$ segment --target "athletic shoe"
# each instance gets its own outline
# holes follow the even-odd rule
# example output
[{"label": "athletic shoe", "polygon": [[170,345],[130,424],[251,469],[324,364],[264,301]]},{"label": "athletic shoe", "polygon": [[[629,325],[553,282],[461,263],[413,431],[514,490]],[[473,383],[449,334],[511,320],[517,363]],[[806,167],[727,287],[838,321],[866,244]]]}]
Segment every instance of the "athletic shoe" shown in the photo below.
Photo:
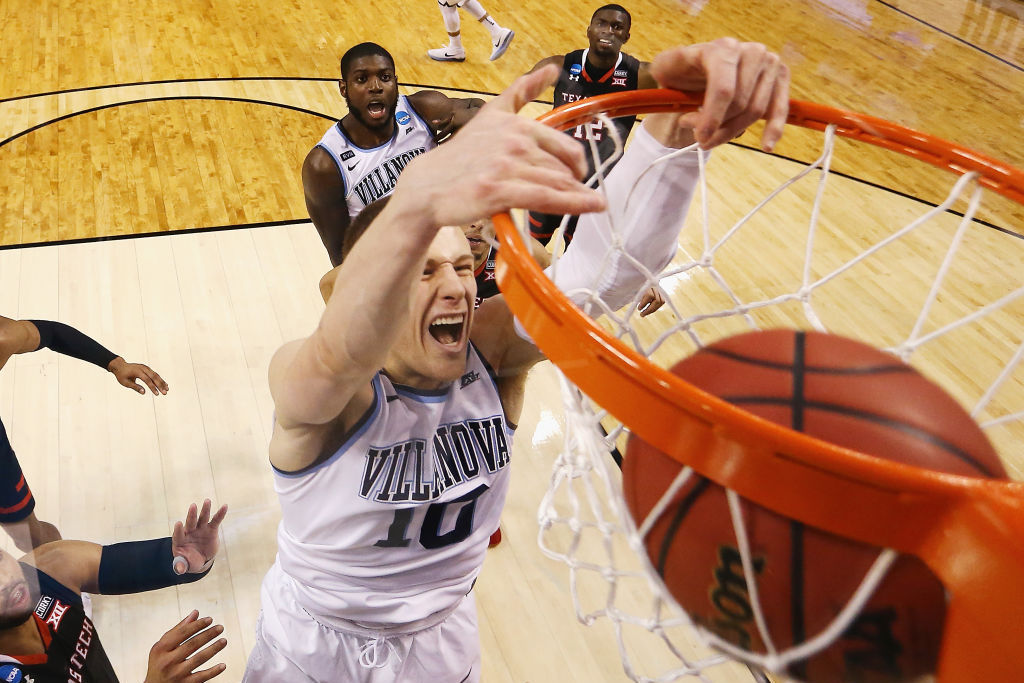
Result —
[{"label": "athletic shoe", "polygon": [[450,62],[461,62],[465,61],[466,55],[464,48],[454,48],[450,46],[439,48],[427,50],[428,56],[435,61]]},{"label": "athletic shoe", "polygon": [[80,594],[83,605],[83,610],[88,618],[91,620],[93,615],[91,595],[84,592]]},{"label": "athletic shoe", "polygon": [[499,39],[494,42],[494,48],[490,57],[490,61],[494,61],[501,57],[505,53],[515,34],[515,32],[511,29],[506,28],[501,32]]}]

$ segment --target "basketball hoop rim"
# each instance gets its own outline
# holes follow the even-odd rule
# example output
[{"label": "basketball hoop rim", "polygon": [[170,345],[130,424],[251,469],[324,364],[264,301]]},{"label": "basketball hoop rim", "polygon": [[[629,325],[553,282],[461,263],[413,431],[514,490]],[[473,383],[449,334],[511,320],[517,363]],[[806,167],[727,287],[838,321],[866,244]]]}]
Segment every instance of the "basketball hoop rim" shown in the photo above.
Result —
[{"label": "basketball hoop rim", "polygon": [[[519,235],[509,212],[493,216],[498,241],[497,282],[510,308],[538,346],[574,384],[644,440],[704,476],[775,512],[839,535],[921,557],[951,593],[939,675],[943,683],[999,679],[1019,670],[1020,654],[1014,633],[1024,602],[1016,586],[1024,570],[1024,483],[950,475],[873,457],[824,442],[757,417],[695,387],[628,348],[572,304],[542,272]],[[788,123],[821,130],[836,122],[837,134],[905,154],[958,174],[977,171],[981,185],[1024,204],[1024,172],[950,142],[876,118],[811,103],[792,101]],[[700,104],[697,95],[651,89],[601,96],[556,108],[538,119],[560,129],[591,121],[597,111],[617,116],[657,112],[692,111]]]},{"label": "basketball hoop rim", "polygon": [[[519,236],[509,212],[493,216],[498,239],[497,280],[511,308],[550,360],[562,367],[556,358],[564,348],[568,363],[580,349],[589,349],[597,354],[590,359],[619,366],[623,373],[632,376],[637,383],[649,385],[659,399],[716,424],[718,429],[741,432],[771,445],[808,465],[832,471],[837,475],[863,478],[885,489],[914,490],[958,498],[963,490],[1006,488],[1006,494],[1024,498],[1024,484],[951,475],[888,461],[836,446],[755,416],[697,388],[635,353],[571,303],[542,271]],[[1024,204],[1024,171],[952,142],[875,117],[810,102],[791,100],[787,123],[820,131],[835,122],[838,135],[899,152],[960,175],[972,171],[980,174],[979,182],[1002,195]],[[573,102],[544,113],[536,119],[561,130],[592,120],[598,111],[613,117],[647,113],[695,111],[701,104],[701,93],[686,93],[662,88],[606,94]],[[548,341],[550,351],[542,345],[543,330],[531,328],[530,308],[548,306],[563,333]],[[521,277],[528,299],[521,299],[504,280],[513,272]],[[645,435],[642,428],[633,431],[650,443],[671,454],[671,450],[654,435]],[[581,383],[563,367],[564,373],[588,394],[586,373],[580,373]],[[622,419],[609,404],[601,404],[613,414]]]}]

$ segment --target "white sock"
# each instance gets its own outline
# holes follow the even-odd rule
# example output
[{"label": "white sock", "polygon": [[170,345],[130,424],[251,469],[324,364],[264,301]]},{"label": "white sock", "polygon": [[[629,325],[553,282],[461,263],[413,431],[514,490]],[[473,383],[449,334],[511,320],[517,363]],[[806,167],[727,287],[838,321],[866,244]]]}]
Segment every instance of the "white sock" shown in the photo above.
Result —
[{"label": "white sock", "polygon": [[449,36],[449,47],[462,48],[461,34],[460,29],[460,20],[457,7],[452,7],[444,5],[438,5],[441,12],[446,30]]},{"label": "white sock", "polygon": [[462,7],[478,20],[489,32],[493,40],[498,40],[503,29],[487,12],[483,7],[478,0],[468,0]]}]

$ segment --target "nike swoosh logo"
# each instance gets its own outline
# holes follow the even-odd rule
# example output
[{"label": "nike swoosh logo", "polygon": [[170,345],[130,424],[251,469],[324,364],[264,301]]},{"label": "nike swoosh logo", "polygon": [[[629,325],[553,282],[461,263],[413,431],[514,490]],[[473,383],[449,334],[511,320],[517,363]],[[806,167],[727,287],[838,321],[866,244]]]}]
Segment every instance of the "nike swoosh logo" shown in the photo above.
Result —
[{"label": "nike swoosh logo", "polygon": [[357,167],[358,166],[358,162],[355,163],[350,166],[347,165],[347,169],[350,171]]}]

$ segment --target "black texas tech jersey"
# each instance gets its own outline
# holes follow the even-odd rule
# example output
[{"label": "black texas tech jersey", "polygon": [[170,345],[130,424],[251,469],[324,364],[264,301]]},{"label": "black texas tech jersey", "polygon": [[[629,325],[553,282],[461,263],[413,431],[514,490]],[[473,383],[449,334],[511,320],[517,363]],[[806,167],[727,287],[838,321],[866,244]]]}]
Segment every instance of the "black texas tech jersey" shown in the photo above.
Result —
[{"label": "black texas tech jersey", "polygon": [[85,615],[80,596],[36,568],[22,563],[23,571],[38,574],[40,595],[32,617],[47,650],[44,654],[23,656],[0,654],[0,683],[119,683],[114,670],[104,651],[90,619]]},{"label": "black texas tech jersey", "polygon": [[[556,107],[588,97],[608,93],[637,90],[640,60],[621,51],[615,65],[604,73],[597,73],[587,65],[587,55],[590,49],[580,49],[565,55],[561,71],[555,85],[553,105]],[[597,143],[600,159],[607,159],[615,149],[614,142],[597,121],[565,131],[583,142],[593,138]],[[613,118],[624,144],[636,120],[635,116]],[[595,165],[588,151],[589,176],[593,174]]]}]

